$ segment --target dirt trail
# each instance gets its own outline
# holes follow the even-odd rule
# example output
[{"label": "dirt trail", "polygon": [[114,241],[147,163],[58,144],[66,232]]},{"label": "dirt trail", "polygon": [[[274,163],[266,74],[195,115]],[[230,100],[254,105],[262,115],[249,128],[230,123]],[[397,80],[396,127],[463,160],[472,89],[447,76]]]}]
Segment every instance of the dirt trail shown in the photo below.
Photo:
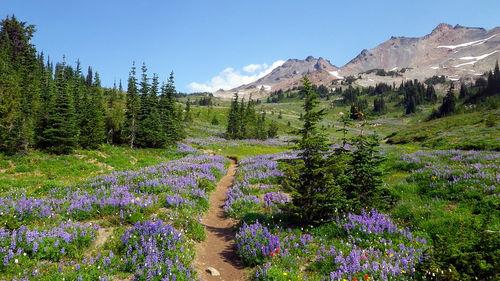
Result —
[{"label": "dirt trail", "polygon": [[[196,258],[194,263],[200,279],[204,281],[218,280],[233,281],[246,280],[244,268],[236,254],[234,247],[235,221],[224,216],[223,206],[226,199],[226,193],[233,183],[236,169],[236,161],[232,161],[227,173],[218,184],[215,191],[210,195],[210,207],[208,213],[202,218],[202,224],[205,226],[207,237],[203,242],[198,244],[196,250]],[[220,274],[220,276],[212,276],[207,270],[208,267],[214,267]]]}]

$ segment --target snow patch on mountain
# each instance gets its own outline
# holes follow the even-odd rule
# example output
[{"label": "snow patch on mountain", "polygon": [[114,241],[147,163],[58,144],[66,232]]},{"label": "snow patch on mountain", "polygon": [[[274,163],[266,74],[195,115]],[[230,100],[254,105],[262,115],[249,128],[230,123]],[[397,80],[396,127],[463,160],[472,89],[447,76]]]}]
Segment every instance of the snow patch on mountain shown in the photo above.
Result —
[{"label": "snow patch on mountain", "polygon": [[490,53],[477,56],[470,56],[458,58],[461,60],[472,60],[472,61],[459,64],[454,66],[456,68],[461,67],[467,65],[473,65],[477,62],[500,51],[500,50],[496,50]]},{"label": "snow patch on mountain", "polygon": [[330,74],[338,79],[344,79],[344,77],[342,76],[340,76],[339,71],[329,71]]},{"label": "snow patch on mountain", "polygon": [[482,44],[498,35],[499,34],[495,34],[491,36],[484,39],[479,40],[475,41],[468,42],[456,45],[441,45],[436,48],[441,48],[454,49],[464,47],[474,46]]}]

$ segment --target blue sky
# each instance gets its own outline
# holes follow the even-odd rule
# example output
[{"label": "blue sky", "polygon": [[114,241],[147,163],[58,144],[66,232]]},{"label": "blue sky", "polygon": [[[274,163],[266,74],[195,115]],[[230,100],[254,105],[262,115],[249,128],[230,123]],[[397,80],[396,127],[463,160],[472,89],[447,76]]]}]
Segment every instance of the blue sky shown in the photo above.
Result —
[{"label": "blue sky", "polygon": [[335,65],[342,66],[365,48],[371,48],[393,36],[421,36],[428,33],[440,22],[490,28],[500,25],[500,0],[471,1],[459,0],[380,1],[288,0],[213,0],[209,1],[179,0],[164,1],[156,0],[139,1],[97,0],[76,1],[62,0],[0,0],[0,16],[14,14],[22,20],[36,25],[38,30],[33,41],[39,49],[59,61],[65,54],[68,62],[74,62],[78,58],[86,65],[92,65],[100,74],[105,85],[110,86],[118,79],[126,80],[132,61],[146,62],[150,70],[165,78],[172,69],[176,75],[176,85],[180,91],[200,90],[249,81],[269,71],[272,67],[289,58],[304,58],[309,55],[326,57]]}]

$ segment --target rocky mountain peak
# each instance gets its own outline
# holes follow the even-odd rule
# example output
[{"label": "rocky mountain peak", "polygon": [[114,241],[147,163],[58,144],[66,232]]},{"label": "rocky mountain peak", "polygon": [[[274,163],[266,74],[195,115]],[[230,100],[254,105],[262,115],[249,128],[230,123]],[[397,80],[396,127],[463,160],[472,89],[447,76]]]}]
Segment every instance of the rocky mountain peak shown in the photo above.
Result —
[{"label": "rocky mountain peak", "polygon": [[440,23],[435,27],[431,33],[432,34],[446,32],[453,29],[454,27],[452,25],[445,23]]},{"label": "rocky mountain peak", "polygon": [[311,62],[316,60],[317,59],[312,56],[308,56],[305,60],[308,62]]}]

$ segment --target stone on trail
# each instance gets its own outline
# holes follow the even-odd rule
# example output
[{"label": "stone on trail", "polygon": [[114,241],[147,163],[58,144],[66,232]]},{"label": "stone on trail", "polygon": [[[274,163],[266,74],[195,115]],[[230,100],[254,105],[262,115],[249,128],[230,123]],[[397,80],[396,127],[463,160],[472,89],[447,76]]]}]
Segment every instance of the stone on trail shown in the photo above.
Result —
[{"label": "stone on trail", "polygon": [[218,270],[213,267],[209,267],[205,270],[211,274],[211,276],[220,276],[220,274]]}]

